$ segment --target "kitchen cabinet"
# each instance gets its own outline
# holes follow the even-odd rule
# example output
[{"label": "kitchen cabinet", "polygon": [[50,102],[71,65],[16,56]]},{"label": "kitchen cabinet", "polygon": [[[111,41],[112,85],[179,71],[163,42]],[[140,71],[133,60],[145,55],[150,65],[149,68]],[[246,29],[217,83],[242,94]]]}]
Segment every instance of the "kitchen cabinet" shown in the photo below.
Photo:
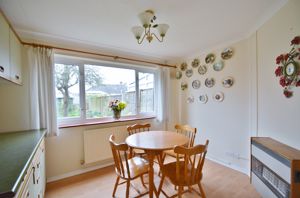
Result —
[{"label": "kitchen cabinet", "polygon": [[23,181],[20,186],[19,190],[17,193],[14,198],[43,198],[44,196],[46,183],[45,172],[45,148],[44,139],[39,146],[29,167],[26,174],[25,175]]},{"label": "kitchen cabinet", "polygon": [[0,163],[0,198],[43,198],[46,184],[45,165],[45,147],[44,138],[46,133],[46,129],[38,129],[36,130],[30,130],[14,132],[0,133],[0,160],[6,163]]},{"label": "kitchen cabinet", "polygon": [[9,26],[3,16],[1,12],[0,15],[0,77],[2,77],[6,79],[9,79],[10,77],[10,70],[9,49],[9,33],[10,29]]},{"label": "kitchen cabinet", "polygon": [[9,57],[10,63],[10,80],[18,84],[22,84],[22,47],[17,37],[11,29],[10,30],[9,38],[10,50],[10,59]]},{"label": "kitchen cabinet", "polygon": [[4,79],[21,85],[22,83],[22,70],[21,72],[22,64],[22,45],[15,33],[12,30],[9,26],[2,13],[0,11],[0,76]]}]

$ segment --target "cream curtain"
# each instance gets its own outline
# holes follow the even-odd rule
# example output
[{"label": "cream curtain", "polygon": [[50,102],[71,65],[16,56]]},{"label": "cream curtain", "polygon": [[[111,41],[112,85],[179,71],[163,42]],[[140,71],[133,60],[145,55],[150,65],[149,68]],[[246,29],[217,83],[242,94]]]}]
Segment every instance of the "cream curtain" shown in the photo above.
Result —
[{"label": "cream curtain", "polygon": [[30,118],[31,122],[30,124],[32,129],[47,128],[47,136],[51,136],[58,135],[58,131],[56,114],[55,97],[55,92],[54,69],[54,57],[53,50],[48,48],[40,47],[33,47],[31,46],[27,48],[28,61],[29,73],[29,84],[30,102],[31,100],[30,109]]},{"label": "cream curtain", "polygon": [[165,130],[167,130],[168,123],[169,121],[168,119],[170,115],[169,116],[170,93],[170,69],[165,67],[159,67],[158,78],[157,84],[159,85],[157,87],[158,91],[158,95],[157,102],[158,100],[157,109],[157,119],[162,123],[164,131]]}]

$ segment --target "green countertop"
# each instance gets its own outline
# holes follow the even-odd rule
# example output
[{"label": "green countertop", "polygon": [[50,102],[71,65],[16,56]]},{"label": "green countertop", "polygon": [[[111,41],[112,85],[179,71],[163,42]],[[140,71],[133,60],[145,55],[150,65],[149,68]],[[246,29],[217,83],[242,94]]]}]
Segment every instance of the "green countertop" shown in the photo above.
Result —
[{"label": "green countertop", "polygon": [[0,133],[0,197],[13,197],[17,191],[25,173],[27,169],[30,164],[39,144],[46,133],[46,129],[39,130],[31,130],[15,132],[4,133]]}]

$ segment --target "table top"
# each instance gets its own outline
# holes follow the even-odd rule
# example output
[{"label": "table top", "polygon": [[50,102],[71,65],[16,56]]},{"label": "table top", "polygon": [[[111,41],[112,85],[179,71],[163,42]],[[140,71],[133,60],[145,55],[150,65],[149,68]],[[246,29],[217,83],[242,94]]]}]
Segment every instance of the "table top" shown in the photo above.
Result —
[{"label": "table top", "polygon": [[13,197],[17,191],[25,173],[37,149],[39,144],[46,133],[46,129],[39,130],[29,130],[25,131],[4,133],[0,133],[0,193],[0,197]]},{"label": "table top", "polygon": [[188,143],[189,139],[185,136],[184,135],[169,131],[148,131],[146,132],[142,132],[131,135],[126,138],[126,143],[130,146],[134,148],[142,149],[147,150],[168,150],[172,149],[176,145],[183,145],[187,143]]}]

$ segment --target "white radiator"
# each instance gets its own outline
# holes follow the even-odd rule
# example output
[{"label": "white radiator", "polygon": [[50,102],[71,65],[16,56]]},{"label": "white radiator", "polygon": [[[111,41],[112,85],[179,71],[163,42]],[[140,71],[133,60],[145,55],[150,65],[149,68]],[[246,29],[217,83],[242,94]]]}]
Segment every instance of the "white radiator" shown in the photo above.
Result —
[{"label": "white radiator", "polygon": [[111,149],[109,143],[109,137],[112,133],[116,138],[116,142],[124,142],[127,136],[127,133],[126,126],[120,126],[118,127],[104,128],[84,131],[83,135],[84,147],[84,164],[88,164],[93,163],[112,158],[112,154]]}]

